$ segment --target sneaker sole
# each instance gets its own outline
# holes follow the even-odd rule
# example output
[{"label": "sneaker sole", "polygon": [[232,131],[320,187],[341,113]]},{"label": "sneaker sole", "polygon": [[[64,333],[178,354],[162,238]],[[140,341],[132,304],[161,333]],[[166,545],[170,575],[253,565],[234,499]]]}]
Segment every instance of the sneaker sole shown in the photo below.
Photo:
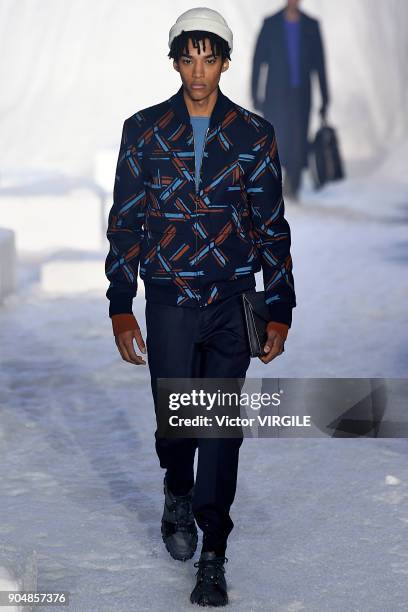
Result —
[{"label": "sneaker sole", "polygon": [[181,561],[186,561],[192,558],[194,555],[196,551],[198,542],[198,533],[194,533],[193,547],[191,551],[191,553],[186,556],[178,556],[168,545],[163,528],[163,524],[161,527],[161,531],[162,539],[168,552],[173,559]]},{"label": "sneaker sole", "polygon": [[194,605],[202,607],[223,607],[228,605],[229,601],[228,596],[224,602],[216,604],[212,603],[212,604],[207,601],[209,600],[202,600],[198,602],[196,601],[190,595],[190,602]]}]

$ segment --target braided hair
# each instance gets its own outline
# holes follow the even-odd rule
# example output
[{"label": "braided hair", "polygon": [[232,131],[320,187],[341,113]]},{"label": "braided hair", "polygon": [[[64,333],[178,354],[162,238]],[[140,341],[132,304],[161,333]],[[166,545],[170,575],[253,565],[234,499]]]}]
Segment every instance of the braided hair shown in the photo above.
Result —
[{"label": "braided hair", "polygon": [[221,55],[222,62],[226,59],[231,59],[230,54],[230,48],[228,42],[215,33],[202,30],[183,31],[178,36],[173,39],[168,56],[168,57],[178,61],[183,54],[188,54],[188,42],[190,38],[194,48],[197,48],[199,54],[201,53],[199,41],[201,41],[205,52],[205,39],[209,38],[212,53],[216,56]]}]

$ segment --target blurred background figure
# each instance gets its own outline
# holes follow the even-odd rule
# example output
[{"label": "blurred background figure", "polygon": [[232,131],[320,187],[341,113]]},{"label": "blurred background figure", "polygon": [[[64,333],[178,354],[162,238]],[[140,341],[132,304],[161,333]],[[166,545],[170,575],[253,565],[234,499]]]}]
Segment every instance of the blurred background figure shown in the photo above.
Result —
[{"label": "blurred background figure", "polygon": [[[284,195],[297,201],[301,181],[302,169],[307,166],[308,134],[311,100],[311,74],[315,72],[318,76],[321,95],[320,116],[325,120],[329,101],[329,94],[326,74],[323,44],[318,20],[309,16],[299,9],[300,0],[287,0],[286,7],[269,17],[265,18],[257,40],[253,57],[251,90],[253,106],[274,125],[277,137],[281,162],[285,170],[284,187]],[[259,90],[261,66],[264,62],[268,69],[264,96],[261,100]]]}]

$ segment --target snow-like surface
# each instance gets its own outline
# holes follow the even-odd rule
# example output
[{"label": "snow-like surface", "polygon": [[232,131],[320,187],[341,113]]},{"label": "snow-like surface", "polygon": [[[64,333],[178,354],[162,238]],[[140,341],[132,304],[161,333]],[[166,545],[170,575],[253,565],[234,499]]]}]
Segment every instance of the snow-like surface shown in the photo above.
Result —
[{"label": "snow-like surface", "polygon": [[[22,543],[38,552],[38,589],[70,590],[72,612],[191,609],[188,598],[195,581],[192,562],[182,564],[172,560],[162,545],[159,528],[162,509],[162,473],[154,449],[154,415],[147,366],[133,366],[122,361],[113,340],[104,292],[68,296],[43,292],[38,284],[38,254],[30,262],[26,254],[20,273],[20,294],[8,298],[0,319],[1,370],[2,503],[0,507],[1,538],[5,542]],[[403,535],[407,527],[408,472],[406,440],[246,439],[241,450],[238,489],[232,512],[235,527],[229,539],[227,573],[233,610],[319,611],[368,610],[406,610],[408,563]],[[406,283],[405,226],[326,210],[320,206],[288,204],[286,213],[292,227],[294,267],[298,304],[284,354],[267,366],[253,359],[247,377],[404,377],[407,371]],[[144,297],[135,300],[135,313],[145,338]]]}]

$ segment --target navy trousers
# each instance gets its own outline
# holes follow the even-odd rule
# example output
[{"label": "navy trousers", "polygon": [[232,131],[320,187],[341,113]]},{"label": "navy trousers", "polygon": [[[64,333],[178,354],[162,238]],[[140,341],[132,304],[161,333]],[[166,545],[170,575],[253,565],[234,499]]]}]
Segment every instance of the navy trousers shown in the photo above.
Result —
[{"label": "navy trousers", "polygon": [[[147,331],[146,340],[148,362],[151,378],[151,385],[157,418],[157,378],[241,378],[240,390],[251,360],[245,328],[244,314],[240,295],[235,295],[202,308],[161,305],[147,301],[145,310]],[[166,480],[171,491],[177,495],[186,494],[194,484],[193,511],[197,524],[203,532],[202,550],[215,550],[220,556],[225,554],[228,537],[234,525],[229,513],[235,496],[238,468],[239,450],[244,438],[160,438],[155,430],[155,445],[161,468],[166,468]],[[194,482],[194,460],[198,448],[197,474]]]}]

